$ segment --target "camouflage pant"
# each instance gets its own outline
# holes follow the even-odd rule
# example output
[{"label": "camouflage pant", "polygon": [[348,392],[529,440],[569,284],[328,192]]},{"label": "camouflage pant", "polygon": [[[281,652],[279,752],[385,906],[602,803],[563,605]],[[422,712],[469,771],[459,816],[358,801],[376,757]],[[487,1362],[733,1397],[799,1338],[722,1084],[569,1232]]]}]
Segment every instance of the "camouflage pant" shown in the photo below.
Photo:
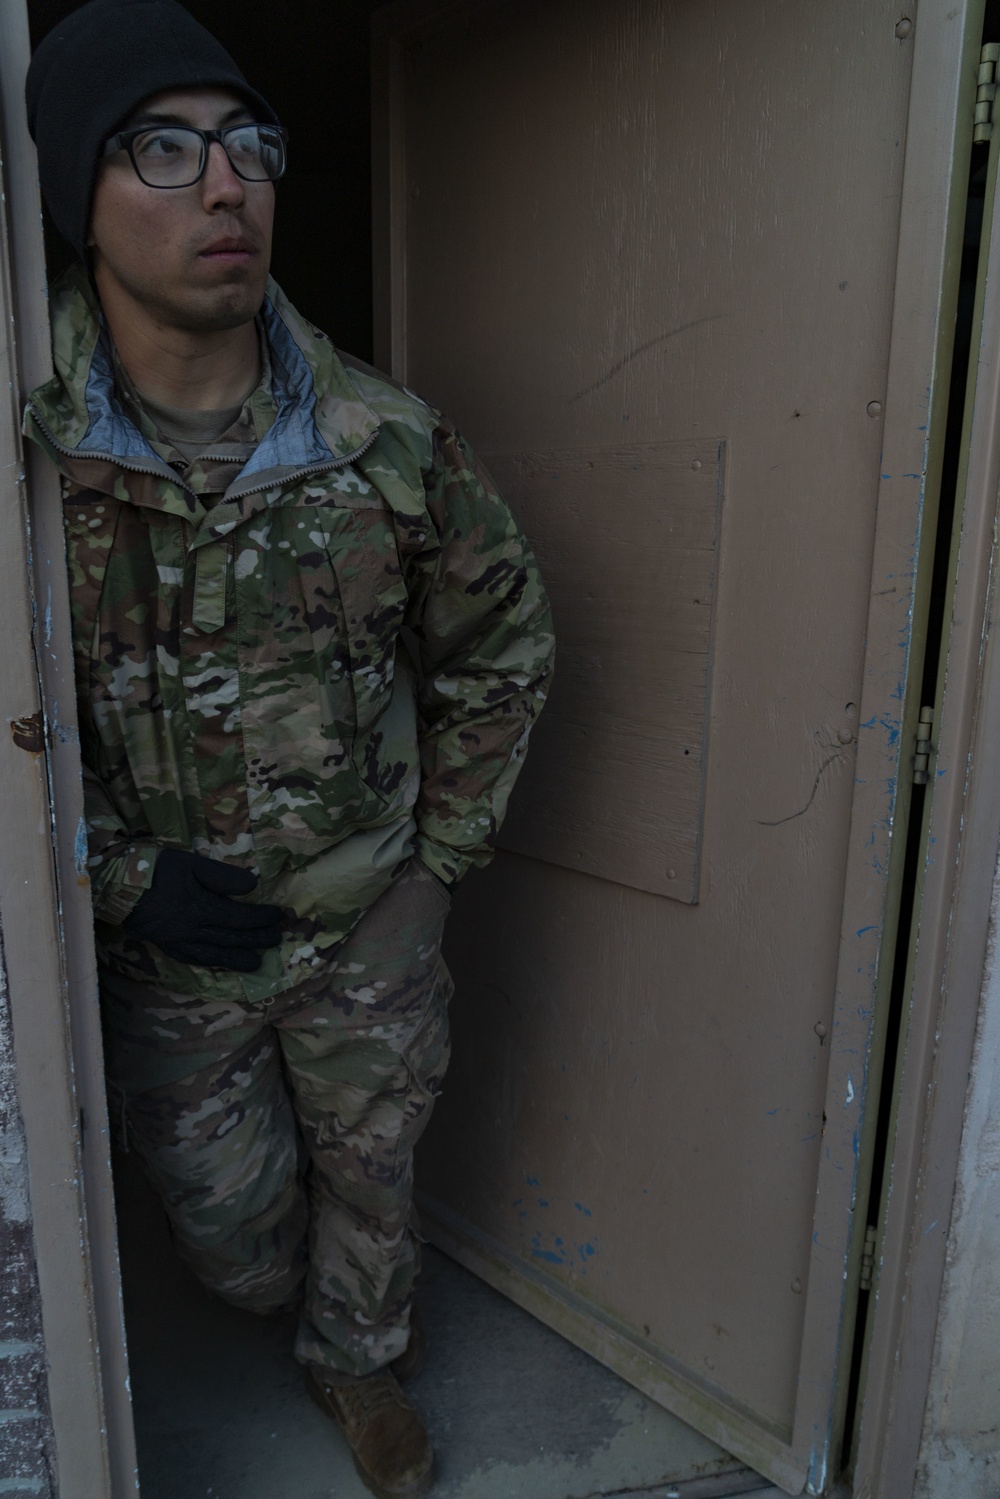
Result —
[{"label": "camouflage pant", "polygon": [[111,1099],[124,1111],[129,1141],[139,1151],[169,1214],[178,1249],[206,1285],[229,1302],[259,1312],[273,1311],[305,1291],[295,1355],[351,1376],[370,1372],[396,1357],[407,1344],[410,1294],[419,1265],[419,1246],[411,1225],[412,1150],[426,1123],[449,1056],[447,1014],[450,982],[438,951],[449,900],[444,887],[415,860],[400,879],[372,906],[324,969],[268,1004],[211,1002],[105,973],[101,981]]}]

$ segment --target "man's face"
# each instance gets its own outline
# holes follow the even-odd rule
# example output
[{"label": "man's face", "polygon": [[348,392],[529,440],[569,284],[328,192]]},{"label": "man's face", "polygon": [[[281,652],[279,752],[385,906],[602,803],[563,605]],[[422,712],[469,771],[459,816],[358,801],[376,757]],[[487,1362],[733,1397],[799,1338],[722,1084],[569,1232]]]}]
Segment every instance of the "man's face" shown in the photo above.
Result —
[{"label": "man's face", "polygon": [[[94,274],[101,301],[127,315],[129,304],[161,326],[193,332],[212,332],[236,327],[254,318],[262,302],[270,262],[274,193],[272,182],[245,182],[234,173],[219,142],[211,143],[204,175],[189,187],[162,189],[142,183],[124,149],[100,161],[93,200],[90,235]],[[224,90],[183,88],[160,93],[143,102],[123,128],[171,123],[216,130],[254,118],[243,101]]]}]

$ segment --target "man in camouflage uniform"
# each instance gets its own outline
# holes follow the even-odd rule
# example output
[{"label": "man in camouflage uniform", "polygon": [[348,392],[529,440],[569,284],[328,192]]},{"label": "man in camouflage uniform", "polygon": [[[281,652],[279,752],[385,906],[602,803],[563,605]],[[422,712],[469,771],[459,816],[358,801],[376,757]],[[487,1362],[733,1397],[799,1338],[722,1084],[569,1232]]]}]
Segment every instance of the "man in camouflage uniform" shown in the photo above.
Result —
[{"label": "man in camouflage uniform", "polygon": [[173,0],[93,0],[45,38],[28,77],[29,116],[49,208],[81,260],[52,292],[55,377],[31,396],[25,428],[63,474],[88,831],[110,1087],[168,1211],[178,1248],[206,1284],[230,1302],[263,1313],[302,1303],[296,1347],[314,1397],[345,1430],[363,1479],[376,1494],[413,1499],[430,1487],[431,1445],[397,1381],[420,1357],[409,1310],[417,1257],[411,1210],[412,1154],[446,1067],[448,979],[438,952],[452,885],[488,856],[551,672],[551,623],[536,567],[509,512],[454,427],[412,394],[334,350],[267,279],[275,180],[284,168],[284,141],[273,114],[219,45]]}]

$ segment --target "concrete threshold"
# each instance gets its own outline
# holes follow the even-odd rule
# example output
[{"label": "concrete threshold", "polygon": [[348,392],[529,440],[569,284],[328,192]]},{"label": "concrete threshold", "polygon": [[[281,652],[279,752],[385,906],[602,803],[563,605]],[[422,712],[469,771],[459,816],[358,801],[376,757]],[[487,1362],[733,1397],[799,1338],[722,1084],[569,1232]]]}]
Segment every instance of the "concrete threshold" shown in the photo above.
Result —
[{"label": "concrete threshold", "polygon": [[775,1486],[761,1487],[761,1476],[749,1469],[739,1471],[642,1489],[633,1489],[610,1495],[592,1496],[592,1499],[787,1499],[786,1495]]}]

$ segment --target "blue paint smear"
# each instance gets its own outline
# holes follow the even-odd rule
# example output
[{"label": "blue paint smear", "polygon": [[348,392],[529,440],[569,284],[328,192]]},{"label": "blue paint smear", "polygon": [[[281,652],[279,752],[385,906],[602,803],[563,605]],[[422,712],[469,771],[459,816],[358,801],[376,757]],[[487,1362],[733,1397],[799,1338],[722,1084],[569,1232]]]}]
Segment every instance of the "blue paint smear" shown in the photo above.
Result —
[{"label": "blue paint smear", "polygon": [[538,1206],[542,1208],[547,1208],[549,1205],[549,1201],[545,1199],[539,1198],[538,1201]]},{"label": "blue paint smear", "polygon": [[88,844],[85,820],[81,817],[78,822],[74,843],[74,865],[77,876],[81,878],[86,876],[88,872]]},{"label": "blue paint smear", "polygon": [[859,938],[871,931],[878,930],[878,924],[870,925],[857,930],[856,935]]},{"label": "blue paint smear", "polygon": [[578,1211],[589,1217],[592,1216],[591,1210],[583,1205],[579,1202],[575,1202],[574,1207]]},{"label": "blue paint smear", "polygon": [[859,723],[859,728],[869,729],[873,728],[878,717],[874,714],[871,719],[865,722]]},{"label": "blue paint smear", "polygon": [[526,1184],[531,1187],[540,1187],[540,1181],[535,1177],[529,1175],[526,1179]]},{"label": "blue paint smear", "polygon": [[532,1251],[533,1257],[539,1258],[551,1264],[560,1265],[564,1263],[560,1256],[548,1250],[534,1249]]}]

